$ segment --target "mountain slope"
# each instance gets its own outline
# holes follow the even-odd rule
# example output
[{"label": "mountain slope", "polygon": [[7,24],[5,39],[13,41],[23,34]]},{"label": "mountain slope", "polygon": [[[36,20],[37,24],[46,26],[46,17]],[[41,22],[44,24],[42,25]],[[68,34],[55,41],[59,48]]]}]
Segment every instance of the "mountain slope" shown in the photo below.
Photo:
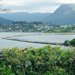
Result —
[{"label": "mountain slope", "polygon": [[69,4],[65,5],[67,4],[63,5],[61,5],[54,13],[49,16],[48,16],[46,21],[51,23],[56,24],[66,25],[67,23],[67,25],[70,24],[75,24],[75,5]]},{"label": "mountain slope", "polygon": [[0,16],[1,17],[9,19],[15,21],[25,21],[29,22],[38,21],[43,21],[43,19],[47,17],[50,13],[32,13],[20,12],[16,12],[12,13],[8,13],[4,14],[6,13],[1,13]]},{"label": "mountain slope", "polygon": [[0,24],[8,24],[12,22],[13,21],[0,17]]},{"label": "mountain slope", "polygon": [[[0,17],[1,17],[14,21],[25,21],[29,22],[40,21],[47,23],[49,23],[61,25],[65,25],[68,24],[66,25],[71,24],[75,24],[75,4],[65,4],[61,5],[59,8],[58,7],[54,13],[31,13],[21,12],[7,13],[0,13]],[[9,20],[9,22],[10,22],[10,21]]]}]

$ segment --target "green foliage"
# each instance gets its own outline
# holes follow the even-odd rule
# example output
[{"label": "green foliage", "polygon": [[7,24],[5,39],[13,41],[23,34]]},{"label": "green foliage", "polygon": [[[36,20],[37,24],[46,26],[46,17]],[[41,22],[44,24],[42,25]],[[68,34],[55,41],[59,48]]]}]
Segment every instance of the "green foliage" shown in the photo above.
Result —
[{"label": "green foliage", "polygon": [[65,46],[70,46],[70,41],[68,40],[67,39],[64,43]]},{"label": "green foliage", "polygon": [[16,22],[8,24],[0,24],[0,31],[3,32],[41,32],[54,33],[62,33],[67,32],[65,33],[70,32],[74,33],[75,31],[75,24],[73,25],[58,25],[54,24],[56,25],[49,23],[35,22],[29,22],[31,23],[23,22],[17,21],[19,22]]},{"label": "green foliage", "polygon": [[74,40],[70,40],[72,41],[70,42],[72,46],[75,46],[75,39],[72,39]]},{"label": "green foliage", "polygon": [[15,48],[2,50],[2,53],[0,55],[1,55],[0,60],[1,61],[0,64],[0,75],[75,75],[75,52],[73,49],[72,51],[62,50],[58,47],[54,47],[46,46],[42,48],[36,48],[38,49],[32,48],[26,48],[22,50],[22,49]]},{"label": "green foliage", "polygon": [[64,43],[65,46],[71,46],[69,45],[74,46],[75,46],[75,39],[70,40],[72,41],[66,40]]}]

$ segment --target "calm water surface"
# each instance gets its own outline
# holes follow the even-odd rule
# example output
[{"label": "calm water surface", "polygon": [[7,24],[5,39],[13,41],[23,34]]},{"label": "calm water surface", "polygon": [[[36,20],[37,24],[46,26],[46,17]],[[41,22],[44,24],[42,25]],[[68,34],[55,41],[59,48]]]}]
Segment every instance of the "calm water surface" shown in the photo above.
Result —
[{"label": "calm water surface", "polygon": [[[32,43],[22,42],[9,40],[1,39],[1,38],[5,37],[9,37],[14,38],[25,40],[37,41],[46,42],[57,42],[62,43],[66,40],[70,40],[74,38],[75,38],[75,37],[74,33],[73,35],[69,34],[65,35],[55,34],[50,34],[36,33],[17,33],[19,32],[15,33],[13,33],[9,32],[11,33],[7,32],[0,32],[0,43],[0,48],[7,48],[18,47],[22,48],[29,47],[41,47],[45,45],[46,44],[38,44]],[[17,36],[18,35],[20,36]]]}]

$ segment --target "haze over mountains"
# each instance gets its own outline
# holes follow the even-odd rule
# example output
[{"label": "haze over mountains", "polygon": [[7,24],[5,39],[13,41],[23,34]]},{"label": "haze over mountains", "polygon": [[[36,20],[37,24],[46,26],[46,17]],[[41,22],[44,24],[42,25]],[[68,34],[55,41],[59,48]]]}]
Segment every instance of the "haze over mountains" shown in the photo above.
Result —
[{"label": "haze over mountains", "polygon": [[30,13],[22,12],[8,13],[0,13],[0,23],[9,23],[13,21],[25,21],[29,22],[40,21],[42,22],[56,24],[60,25],[64,25],[68,24],[66,25],[71,24],[75,24],[75,5],[73,4],[65,4],[63,5],[62,5],[57,9],[56,10],[54,13]]},{"label": "haze over mountains", "polygon": [[12,22],[13,21],[0,17],[0,24],[7,24]]},{"label": "haze over mountains", "polygon": [[1,13],[0,16],[1,17],[12,20],[13,21],[25,21],[29,22],[38,21],[43,21],[43,19],[45,19],[48,15],[49,17],[50,13],[32,13],[20,12],[15,12],[13,13]]},{"label": "haze over mountains", "polygon": [[75,24],[75,5],[71,4],[69,5],[62,5],[53,13],[49,16],[47,18],[47,22],[50,22],[54,24],[64,24],[62,25],[67,24],[67,25],[70,24]]}]

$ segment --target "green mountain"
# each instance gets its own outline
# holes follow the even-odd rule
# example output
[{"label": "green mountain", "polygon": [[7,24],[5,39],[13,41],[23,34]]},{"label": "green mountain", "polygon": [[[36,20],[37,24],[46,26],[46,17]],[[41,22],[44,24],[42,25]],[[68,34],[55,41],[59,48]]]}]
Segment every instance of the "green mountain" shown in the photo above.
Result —
[{"label": "green mountain", "polygon": [[0,24],[7,24],[12,23],[12,21],[4,18],[0,17]]},{"label": "green mountain", "polygon": [[[58,7],[54,13],[31,13],[21,12],[7,13],[0,13],[0,17],[4,17],[2,18],[0,18],[0,22],[3,23],[7,23],[12,22],[9,20],[16,21],[20,21],[33,22],[39,22],[40,21],[46,23],[50,23],[60,25],[64,25],[68,24],[66,25],[71,24],[75,24],[75,4],[65,4],[61,5],[59,8]],[[7,19],[4,19],[5,18]]]},{"label": "green mountain", "polygon": [[49,16],[47,17],[46,21],[51,23],[54,24],[58,24],[61,25],[59,24],[64,25],[68,24],[66,25],[71,24],[75,24],[75,5],[69,4],[64,4],[66,5],[61,5],[56,11]]}]

